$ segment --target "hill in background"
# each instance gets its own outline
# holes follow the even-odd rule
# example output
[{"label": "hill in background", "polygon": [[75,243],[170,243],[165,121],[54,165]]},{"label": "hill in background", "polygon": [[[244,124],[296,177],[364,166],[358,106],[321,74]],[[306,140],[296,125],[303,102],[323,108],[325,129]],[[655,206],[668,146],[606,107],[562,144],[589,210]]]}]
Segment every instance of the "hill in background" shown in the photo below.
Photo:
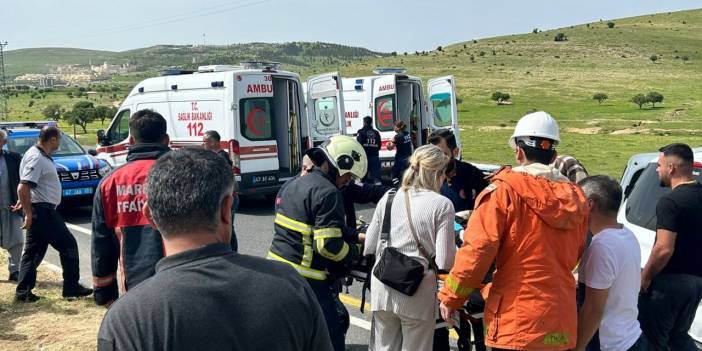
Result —
[{"label": "hill in background", "polygon": [[6,73],[10,78],[28,73],[49,73],[51,69],[60,65],[80,64],[80,65],[109,63],[114,64],[122,64],[130,62],[136,65],[139,71],[158,71],[164,68],[176,66],[187,68],[194,68],[198,65],[215,64],[235,64],[249,60],[273,61],[282,63],[286,69],[301,70],[312,67],[344,65],[365,58],[373,58],[387,55],[366,49],[335,44],[316,42],[294,42],[280,44],[258,43],[237,44],[220,46],[216,45],[199,46],[187,45],[162,45],[120,52],[103,51],[68,48],[39,48],[12,50],[6,52]]},{"label": "hill in background", "polygon": [[[426,52],[399,53],[395,56],[371,60],[341,68],[342,74],[348,77],[366,75],[375,67],[406,67],[409,74],[427,78],[451,74],[455,76],[459,97],[463,100],[459,107],[464,158],[499,163],[513,163],[513,156],[506,143],[518,119],[526,113],[535,110],[547,110],[559,121],[562,132],[561,152],[572,154],[582,159],[590,171],[619,176],[629,156],[635,152],[652,151],[669,142],[678,141],[702,146],[702,31],[702,9],[594,22],[552,30],[468,41]],[[641,109],[629,101],[636,93],[646,94],[655,90],[664,96],[664,101],[653,108],[648,104]],[[511,94],[511,105],[498,105],[490,99],[495,90]],[[592,97],[599,92],[607,94],[609,98],[600,105]],[[555,42],[555,35],[563,33],[568,41]],[[655,54],[657,61],[650,60]]]}]

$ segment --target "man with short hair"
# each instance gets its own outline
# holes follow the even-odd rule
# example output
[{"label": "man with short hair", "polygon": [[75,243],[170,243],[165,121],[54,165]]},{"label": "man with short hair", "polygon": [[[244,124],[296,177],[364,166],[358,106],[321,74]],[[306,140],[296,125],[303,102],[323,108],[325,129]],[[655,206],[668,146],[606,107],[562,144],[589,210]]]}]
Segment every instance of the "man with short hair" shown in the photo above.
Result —
[{"label": "man with short hair", "polygon": [[489,183],[482,171],[470,163],[461,161],[456,158],[460,155],[460,150],[457,146],[455,135],[450,129],[445,128],[431,132],[428,142],[440,148],[450,157],[450,169],[447,175],[446,182],[442,185],[441,194],[448,198],[453,204],[456,212],[474,209],[475,198],[487,187]]},{"label": "man with short hair", "polygon": [[[93,276],[94,296],[96,304],[108,307],[119,297],[119,287],[124,291],[128,291],[154,274],[156,263],[164,256],[162,240],[156,229],[151,226],[141,210],[146,202],[146,181],[147,175],[155,160],[171,150],[167,147],[170,140],[166,130],[166,120],[158,113],[152,110],[144,109],[133,114],[129,121],[130,146],[126,164],[116,169],[102,180],[94,196],[92,219],[93,230],[91,255]],[[116,278],[119,267],[121,280],[119,285]]]},{"label": "man with short hair", "polygon": [[[212,151],[224,158],[229,165],[231,170],[233,167],[233,162],[230,157],[229,153],[221,148],[221,138],[219,133],[214,130],[209,130],[204,133],[203,142],[205,149]],[[239,205],[240,201],[238,194],[238,184],[235,179],[234,184],[235,185],[233,194],[234,202],[232,208],[232,235],[231,246],[233,251],[238,251],[238,242],[235,227],[235,215]]]},{"label": "man with short hair", "polygon": [[50,155],[60,147],[61,139],[61,132],[56,126],[46,126],[41,129],[38,142],[27,150],[22,159],[20,167],[20,184],[17,190],[18,202],[12,209],[17,210],[23,209],[25,217],[22,228],[27,230],[26,242],[21,261],[19,278],[15,297],[17,301],[28,302],[36,302],[40,297],[31,292],[36,283],[37,268],[42,261],[49,245],[58,250],[63,272],[63,290],[62,294],[64,298],[82,297],[92,294],[93,290],[80,286],[79,257],[78,247],[74,237],[67,227],[62,217],[56,210],[61,201],[61,186],[54,162]]},{"label": "man with short hair", "polygon": [[222,158],[209,151],[201,149],[180,149],[166,154],[155,162],[149,172],[146,191],[148,202],[144,209],[144,216],[160,233],[167,256],[158,262],[155,275],[116,301],[106,314],[98,333],[98,350],[297,350],[319,350],[328,351],[332,349],[322,313],[308,284],[287,265],[233,252],[230,247],[233,182],[230,168]]},{"label": "man with short hair", "polygon": [[17,201],[17,189],[20,177],[19,173],[21,160],[21,156],[17,153],[2,149],[7,141],[7,132],[4,130],[0,130],[0,246],[9,252],[8,265],[9,275],[7,280],[17,282],[19,277],[20,260],[24,243],[24,236],[22,230],[22,215],[18,212],[12,211],[12,207]]},{"label": "man with short hair", "polygon": [[607,176],[593,176],[584,179],[579,184],[588,200],[590,210],[589,215],[589,229],[594,234],[591,245],[587,248],[579,266],[579,281],[585,284],[585,300],[578,313],[577,351],[584,351],[599,327],[599,341],[600,349],[606,351],[617,351],[621,350],[634,351],[648,350],[647,341],[641,330],[637,317],[639,312],[637,307],[640,284],[640,273],[641,257],[639,244],[633,233],[616,220],[622,198],[622,189],[617,181]]},{"label": "man with short hair", "polygon": [[368,173],[365,181],[372,184],[379,184],[381,181],[381,165],[379,155],[381,144],[381,137],[379,132],[373,128],[373,118],[369,116],[363,117],[363,127],[357,131],[356,140],[362,145],[368,159]]},{"label": "man with short hair", "polygon": [[549,165],[558,156],[555,147],[560,140],[558,123],[546,112],[535,112],[522,117],[509,141],[519,167],[503,169],[492,178],[492,182],[478,197],[466,231],[470,233],[457,253],[454,266],[439,294],[441,315],[451,325],[453,312],[462,306],[468,296],[480,286],[494,261],[496,268],[492,283],[485,289],[485,345],[495,350],[567,350],[575,347],[577,327],[575,283],[572,273],[583,251],[587,228],[588,206],[582,190]]},{"label": "man with short hair", "polygon": [[669,187],[673,190],[659,199],[656,209],[656,240],[648,260],[641,274],[641,288],[642,294],[639,300],[639,318],[643,331],[649,339],[653,349],[660,350],[696,350],[694,341],[688,334],[702,296],[702,220],[702,184],[696,180],[693,174],[694,155],[692,150],[687,144],[675,143],[661,148],[657,168],[660,181],[662,187]]}]

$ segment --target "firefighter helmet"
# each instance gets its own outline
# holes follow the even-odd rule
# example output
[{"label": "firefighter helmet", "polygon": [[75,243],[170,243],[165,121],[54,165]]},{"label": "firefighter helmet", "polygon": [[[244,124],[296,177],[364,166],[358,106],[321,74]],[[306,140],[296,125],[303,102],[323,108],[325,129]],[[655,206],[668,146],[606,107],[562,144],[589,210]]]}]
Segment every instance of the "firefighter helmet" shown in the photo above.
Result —
[{"label": "firefighter helmet", "polygon": [[368,162],[366,154],[360,143],[354,137],[342,135],[337,135],[331,137],[319,146],[333,167],[337,169],[340,176],[350,172],[354,178],[361,179],[366,175]]}]

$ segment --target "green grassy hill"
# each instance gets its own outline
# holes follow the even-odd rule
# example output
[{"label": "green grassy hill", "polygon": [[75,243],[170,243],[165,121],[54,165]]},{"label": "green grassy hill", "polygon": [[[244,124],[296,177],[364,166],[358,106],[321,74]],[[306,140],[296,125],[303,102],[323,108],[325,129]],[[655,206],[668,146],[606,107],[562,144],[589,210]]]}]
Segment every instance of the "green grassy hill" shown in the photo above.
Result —
[{"label": "green grassy hill", "polygon": [[160,45],[121,52],[102,51],[68,48],[39,48],[12,50],[6,52],[6,73],[10,78],[27,73],[48,73],[52,67],[69,64],[100,64],[106,61],[112,64],[120,64],[131,62],[137,65],[140,71],[157,71],[167,67],[177,66],[191,68],[201,64],[237,64],[242,61],[251,60],[260,60],[282,62],[287,69],[301,70],[313,66],[317,67],[342,65],[362,59],[387,55],[362,48],[319,42],[293,42],[280,44],[258,43],[249,43],[245,44],[196,46],[188,45]]},{"label": "green grassy hill", "polygon": [[[559,150],[580,158],[591,172],[619,176],[629,156],[634,153],[654,150],[666,143],[680,141],[702,147],[702,9],[613,20],[614,28],[608,28],[607,21],[585,24],[542,32],[498,37],[456,44],[423,54],[401,53],[396,57],[369,60],[340,69],[344,76],[368,75],[375,66],[406,67],[409,74],[426,78],[451,74],[455,76],[459,97],[464,101],[459,105],[464,158],[489,162],[513,163],[513,156],[505,143],[518,119],[531,110],[544,110],[552,113],[561,125],[563,141]],[[636,93],[660,92],[665,98],[662,104],[641,109],[629,101]],[[489,97],[497,90],[509,93],[513,104],[497,106]],[[591,97],[599,91],[610,97],[600,105]],[[563,42],[554,42],[557,33],[564,33],[569,40]],[[659,58],[654,64],[649,58],[654,54]]]}]

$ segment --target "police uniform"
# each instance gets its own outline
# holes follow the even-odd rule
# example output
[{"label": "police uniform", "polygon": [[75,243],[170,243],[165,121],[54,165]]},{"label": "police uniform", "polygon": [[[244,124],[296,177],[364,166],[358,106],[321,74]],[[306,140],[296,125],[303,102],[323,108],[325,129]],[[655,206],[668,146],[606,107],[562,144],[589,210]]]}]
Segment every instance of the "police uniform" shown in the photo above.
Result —
[{"label": "police uniform", "polygon": [[58,251],[63,271],[63,289],[64,295],[71,295],[77,290],[82,288],[79,284],[79,254],[76,240],[66,226],[64,220],[56,210],[61,201],[62,189],[53,159],[39,146],[35,145],[26,151],[20,165],[20,183],[28,185],[31,189],[32,217],[32,223],[27,232],[25,247],[20,264],[20,272],[16,293],[18,297],[27,295],[35,287],[37,268],[42,261],[49,245]]},{"label": "police uniform", "polygon": [[410,134],[406,131],[399,131],[394,137],[393,142],[395,145],[396,150],[395,161],[393,165],[392,171],[392,175],[393,179],[401,179],[405,170],[408,166],[408,160],[412,153],[412,147],[411,138]]},{"label": "police uniform", "polygon": [[276,200],[275,232],[268,257],[288,264],[294,268],[305,278],[312,288],[323,311],[333,345],[336,351],[344,350],[345,334],[348,327],[348,313],[338,297],[338,293],[334,287],[335,277],[331,272],[337,271],[349,264],[360,252],[359,245],[343,241],[344,234],[347,230],[344,222],[345,216],[342,195],[331,177],[317,169],[304,176],[294,179],[282,189]]},{"label": "police uniform", "polygon": [[368,172],[367,181],[371,183],[380,182],[381,177],[380,173],[381,169],[379,154],[381,143],[380,133],[371,126],[367,125],[357,131],[357,140],[362,146],[366,154],[368,161]]}]

